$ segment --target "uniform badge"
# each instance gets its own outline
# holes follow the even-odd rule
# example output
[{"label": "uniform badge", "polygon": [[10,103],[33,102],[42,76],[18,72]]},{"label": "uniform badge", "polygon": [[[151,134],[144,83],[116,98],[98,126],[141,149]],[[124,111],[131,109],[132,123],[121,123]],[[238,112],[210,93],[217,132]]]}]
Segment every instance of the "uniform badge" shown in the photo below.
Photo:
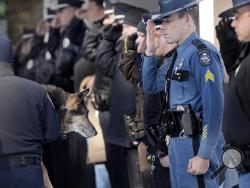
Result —
[{"label": "uniform badge", "polygon": [[205,66],[207,66],[211,64],[212,63],[211,60],[211,56],[208,50],[204,50],[199,53],[200,59],[200,63]]},{"label": "uniform badge", "polygon": [[26,66],[27,69],[29,70],[33,68],[34,66],[34,61],[33,60],[29,60]]},{"label": "uniform badge", "polygon": [[183,66],[184,64],[184,58],[182,58],[179,63],[177,67],[179,71]]},{"label": "uniform badge", "polygon": [[45,59],[48,60],[50,60],[52,57],[49,51],[46,51],[45,55]]},{"label": "uniform badge", "polygon": [[64,48],[68,48],[70,46],[70,42],[69,37],[68,39],[67,37],[63,39],[63,46]]}]

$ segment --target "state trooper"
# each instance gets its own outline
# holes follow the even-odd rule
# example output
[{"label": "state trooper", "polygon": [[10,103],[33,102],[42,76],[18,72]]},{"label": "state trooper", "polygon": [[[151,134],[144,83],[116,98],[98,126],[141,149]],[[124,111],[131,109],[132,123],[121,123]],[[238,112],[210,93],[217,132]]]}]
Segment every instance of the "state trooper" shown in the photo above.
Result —
[{"label": "state trooper", "polygon": [[237,148],[241,150],[243,155],[243,162],[239,169],[239,187],[244,188],[249,187],[250,169],[250,136],[249,138],[250,132],[250,87],[249,83],[250,75],[250,31],[250,0],[233,0],[233,7],[221,13],[219,16],[224,18],[233,17],[234,15],[234,19],[231,24],[234,29],[237,35],[238,40],[244,44],[237,59],[235,62],[230,63],[227,69],[230,78],[228,90],[225,100],[225,108],[223,120],[223,132],[225,139],[226,144]]},{"label": "state trooper", "polygon": [[[170,136],[170,140],[168,148],[170,163],[171,186],[180,188],[209,187],[213,188],[218,187],[217,181],[209,179],[210,172],[218,162],[217,149],[221,147],[218,143],[219,142],[223,108],[223,95],[222,84],[224,76],[223,73],[223,66],[220,54],[211,43],[200,38],[196,31],[198,15],[198,2],[201,0],[159,0],[160,14],[154,16],[147,23],[147,35],[146,44],[147,48],[145,52],[142,73],[143,87],[146,93],[155,93],[160,91],[165,88],[166,96],[166,120],[165,124],[167,132]],[[159,43],[160,36],[155,32],[154,21],[161,21],[161,35],[171,44],[176,42],[178,46],[172,56],[166,60],[168,65],[157,71],[157,59],[155,53]]]}]

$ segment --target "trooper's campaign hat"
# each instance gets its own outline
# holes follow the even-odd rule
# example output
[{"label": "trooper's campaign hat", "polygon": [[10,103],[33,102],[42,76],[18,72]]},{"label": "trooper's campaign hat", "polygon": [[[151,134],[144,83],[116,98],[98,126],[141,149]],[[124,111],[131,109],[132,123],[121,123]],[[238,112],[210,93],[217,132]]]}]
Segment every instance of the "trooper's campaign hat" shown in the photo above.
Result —
[{"label": "trooper's campaign hat", "polygon": [[219,13],[219,17],[230,17],[234,16],[234,14],[235,10],[244,6],[250,4],[250,0],[232,0],[233,6],[232,8],[228,9],[220,14]]},{"label": "trooper's campaign hat", "polygon": [[159,4],[160,10],[159,14],[152,17],[152,19],[156,21],[168,16],[172,14],[188,8],[200,2],[202,0],[159,0]]}]

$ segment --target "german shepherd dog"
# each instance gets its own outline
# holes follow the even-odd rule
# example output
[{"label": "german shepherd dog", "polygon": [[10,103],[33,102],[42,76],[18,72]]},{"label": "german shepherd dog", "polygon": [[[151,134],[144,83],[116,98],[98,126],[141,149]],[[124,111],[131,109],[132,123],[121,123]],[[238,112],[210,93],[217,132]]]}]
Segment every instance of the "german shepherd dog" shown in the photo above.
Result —
[{"label": "german shepherd dog", "polygon": [[76,132],[80,134],[81,136],[89,138],[94,136],[98,133],[88,118],[88,111],[86,103],[86,96],[89,90],[85,90],[81,92],[71,94],[66,92],[62,89],[61,88],[50,85],[43,85],[51,100],[58,115],[61,127],[61,133],[65,134],[71,132]]}]

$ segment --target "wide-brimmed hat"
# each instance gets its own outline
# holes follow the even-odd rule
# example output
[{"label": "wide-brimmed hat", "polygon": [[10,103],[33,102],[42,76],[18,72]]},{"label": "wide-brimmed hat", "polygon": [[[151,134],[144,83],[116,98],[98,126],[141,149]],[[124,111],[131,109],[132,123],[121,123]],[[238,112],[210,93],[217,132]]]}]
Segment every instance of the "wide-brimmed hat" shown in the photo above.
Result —
[{"label": "wide-brimmed hat", "polygon": [[234,16],[234,14],[235,10],[244,6],[250,4],[250,0],[232,0],[233,6],[232,8],[228,9],[220,14],[219,13],[219,17],[230,17]]},{"label": "wide-brimmed hat", "polygon": [[178,12],[194,5],[198,3],[203,0],[159,0],[160,13],[159,14],[154,16],[152,19],[156,21],[157,20],[161,20],[161,19],[170,15],[174,13]]}]

